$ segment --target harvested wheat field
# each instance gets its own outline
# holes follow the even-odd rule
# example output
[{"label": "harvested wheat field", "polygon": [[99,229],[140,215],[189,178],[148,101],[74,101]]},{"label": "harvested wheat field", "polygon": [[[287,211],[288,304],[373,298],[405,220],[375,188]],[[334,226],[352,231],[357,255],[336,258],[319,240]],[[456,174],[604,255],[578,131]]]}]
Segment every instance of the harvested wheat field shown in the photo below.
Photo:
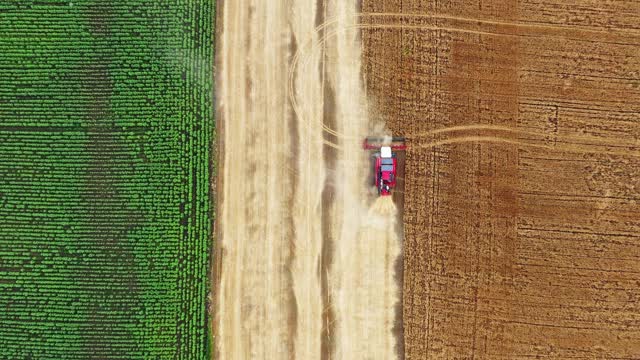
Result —
[{"label": "harvested wheat field", "polygon": [[557,359],[640,358],[640,3],[636,1],[556,0],[489,0],[479,1],[363,0],[361,23],[367,96],[395,134],[408,137],[404,202],[404,242],[403,301],[404,353],[405,359],[501,359],[552,358]]},{"label": "harvested wheat field", "polygon": [[218,41],[217,114],[221,157],[219,166],[217,234],[215,254],[214,327],[215,357],[222,359],[392,359],[397,357],[397,336],[393,333],[397,323],[400,286],[395,274],[401,239],[397,224],[398,209],[390,197],[378,198],[368,190],[369,154],[363,148],[363,139],[369,135],[383,135],[382,125],[369,120],[361,73],[361,48],[356,13],[357,1],[329,0],[320,3],[315,0],[283,1],[245,0],[219,2]]}]

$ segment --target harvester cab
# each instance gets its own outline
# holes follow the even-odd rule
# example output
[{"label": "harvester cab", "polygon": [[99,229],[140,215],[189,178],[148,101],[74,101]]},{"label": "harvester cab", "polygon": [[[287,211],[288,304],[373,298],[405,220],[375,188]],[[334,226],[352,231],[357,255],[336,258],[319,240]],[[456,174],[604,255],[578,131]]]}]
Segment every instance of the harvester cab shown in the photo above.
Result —
[{"label": "harvester cab", "polygon": [[372,137],[367,137],[364,142],[363,147],[367,150],[377,150],[372,154],[373,172],[374,170],[373,181],[373,185],[377,188],[379,196],[390,196],[392,190],[396,185],[397,168],[398,166],[396,151],[402,151],[406,150],[405,139],[401,137],[386,138]]}]

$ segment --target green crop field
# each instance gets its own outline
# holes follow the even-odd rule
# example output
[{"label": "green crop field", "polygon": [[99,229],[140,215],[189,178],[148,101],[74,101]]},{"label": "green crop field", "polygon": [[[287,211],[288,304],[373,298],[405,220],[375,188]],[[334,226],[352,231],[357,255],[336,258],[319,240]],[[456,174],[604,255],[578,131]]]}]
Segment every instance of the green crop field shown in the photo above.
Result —
[{"label": "green crop field", "polygon": [[0,359],[205,359],[209,352],[206,309],[208,257],[212,216],[210,182],[213,172],[211,146],[215,129],[213,121],[213,0],[136,0],[116,1],[94,0],[49,1],[7,0],[0,1]]}]

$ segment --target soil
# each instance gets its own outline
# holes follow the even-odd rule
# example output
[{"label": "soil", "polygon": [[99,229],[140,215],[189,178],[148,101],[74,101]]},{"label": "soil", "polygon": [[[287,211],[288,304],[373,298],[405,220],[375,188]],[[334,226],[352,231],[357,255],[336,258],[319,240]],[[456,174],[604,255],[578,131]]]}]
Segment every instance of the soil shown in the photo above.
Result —
[{"label": "soil", "polygon": [[[488,0],[470,1],[407,0],[362,0],[363,12],[389,15],[361,17],[362,24],[376,25],[363,29],[364,69],[368,96],[395,136],[407,136],[409,144],[405,163],[403,304],[404,352],[407,359],[458,358],[553,358],[557,359],[640,358],[640,147],[640,3],[633,1]],[[426,135],[432,130],[470,125],[459,130]]]}]

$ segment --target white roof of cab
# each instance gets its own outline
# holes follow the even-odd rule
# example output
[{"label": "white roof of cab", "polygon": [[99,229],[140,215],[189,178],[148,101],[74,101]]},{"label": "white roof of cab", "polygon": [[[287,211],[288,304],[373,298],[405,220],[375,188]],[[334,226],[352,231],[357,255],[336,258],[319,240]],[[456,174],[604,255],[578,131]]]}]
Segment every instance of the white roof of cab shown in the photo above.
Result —
[{"label": "white roof of cab", "polygon": [[392,147],[384,146],[380,148],[380,153],[382,158],[390,158],[392,157],[392,153],[391,148]]}]

